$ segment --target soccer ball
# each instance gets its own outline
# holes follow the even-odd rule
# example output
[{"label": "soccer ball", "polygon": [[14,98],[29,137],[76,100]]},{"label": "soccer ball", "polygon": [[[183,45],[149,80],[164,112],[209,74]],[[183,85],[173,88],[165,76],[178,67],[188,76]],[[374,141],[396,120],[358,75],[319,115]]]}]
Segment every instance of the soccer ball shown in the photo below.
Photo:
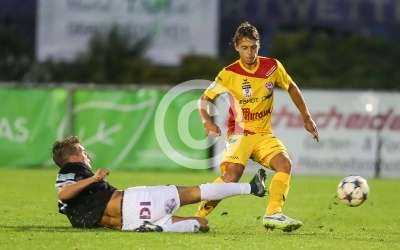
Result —
[{"label": "soccer ball", "polygon": [[343,203],[349,206],[354,207],[361,205],[367,198],[369,194],[370,190],[367,181],[363,177],[354,175],[350,175],[341,180],[337,188],[338,197]]}]

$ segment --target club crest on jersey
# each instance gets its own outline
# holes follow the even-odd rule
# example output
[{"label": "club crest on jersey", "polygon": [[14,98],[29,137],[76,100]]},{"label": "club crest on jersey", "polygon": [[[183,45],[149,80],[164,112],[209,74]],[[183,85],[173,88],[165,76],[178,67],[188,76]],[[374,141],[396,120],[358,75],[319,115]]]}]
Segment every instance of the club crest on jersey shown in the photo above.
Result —
[{"label": "club crest on jersey", "polygon": [[265,85],[266,88],[268,92],[271,92],[273,88],[274,84],[271,82],[267,82]]},{"label": "club crest on jersey", "polygon": [[244,82],[242,84],[242,89],[244,98],[247,98],[252,97],[252,91],[251,84],[246,80],[248,79],[244,79]]}]

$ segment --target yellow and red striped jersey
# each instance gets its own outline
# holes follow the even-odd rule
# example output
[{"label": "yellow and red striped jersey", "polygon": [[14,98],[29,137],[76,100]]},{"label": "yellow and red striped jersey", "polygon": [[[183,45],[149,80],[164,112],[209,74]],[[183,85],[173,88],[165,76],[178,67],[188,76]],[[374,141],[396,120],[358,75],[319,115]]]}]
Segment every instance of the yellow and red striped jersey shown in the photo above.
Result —
[{"label": "yellow and red striped jersey", "polygon": [[273,58],[257,57],[257,66],[251,70],[246,69],[239,60],[224,68],[220,72],[213,83],[207,88],[204,94],[212,100],[221,95],[227,92],[230,106],[228,124],[228,134],[236,132],[251,133],[258,133],[263,132],[268,133],[272,133],[271,122],[271,117],[273,109],[273,88],[276,85],[287,91],[292,81],[291,77],[289,76],[280,62]]}]

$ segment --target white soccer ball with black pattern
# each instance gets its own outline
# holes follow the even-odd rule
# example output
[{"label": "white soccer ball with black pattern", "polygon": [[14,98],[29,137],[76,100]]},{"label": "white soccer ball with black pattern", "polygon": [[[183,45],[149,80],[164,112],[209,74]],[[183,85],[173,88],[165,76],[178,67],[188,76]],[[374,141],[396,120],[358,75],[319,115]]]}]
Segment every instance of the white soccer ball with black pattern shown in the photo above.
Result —
[{"label": "white soccer ball with black pattern", "polygon": [[338,198],[345,204],[352,207],[355,207],[360,205],[368,198],[370,191],[367,181],[363,177],[354,175],[350,175],[341,180],[337,188]]}]

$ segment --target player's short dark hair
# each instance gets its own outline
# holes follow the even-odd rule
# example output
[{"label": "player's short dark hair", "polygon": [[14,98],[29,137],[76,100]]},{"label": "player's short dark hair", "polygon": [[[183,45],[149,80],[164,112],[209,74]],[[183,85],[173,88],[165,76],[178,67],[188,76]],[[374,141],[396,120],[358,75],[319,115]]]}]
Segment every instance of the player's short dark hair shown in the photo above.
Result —
[{"label": "player's short dark hair", "polygon": [[235,34],[233,38],[232,37],[232,42],[234,45],[238,45],[240,40],[244,37],[254,41],[259,41],[260,39],[259,33],[257,29],[252,25],[247,22],[243,22],[237,29]]},{"label": "player's short dark hair", "polygon": [[79,143],[80,143],[79,138],[76,136],[67,136],[66,139],[56,141],[53,145],[52,152],[52,156],[53,160],[60,168],[64,165],[69,162],[69,159],[70,155],[74,155],[78,153],[75,145]]}]

